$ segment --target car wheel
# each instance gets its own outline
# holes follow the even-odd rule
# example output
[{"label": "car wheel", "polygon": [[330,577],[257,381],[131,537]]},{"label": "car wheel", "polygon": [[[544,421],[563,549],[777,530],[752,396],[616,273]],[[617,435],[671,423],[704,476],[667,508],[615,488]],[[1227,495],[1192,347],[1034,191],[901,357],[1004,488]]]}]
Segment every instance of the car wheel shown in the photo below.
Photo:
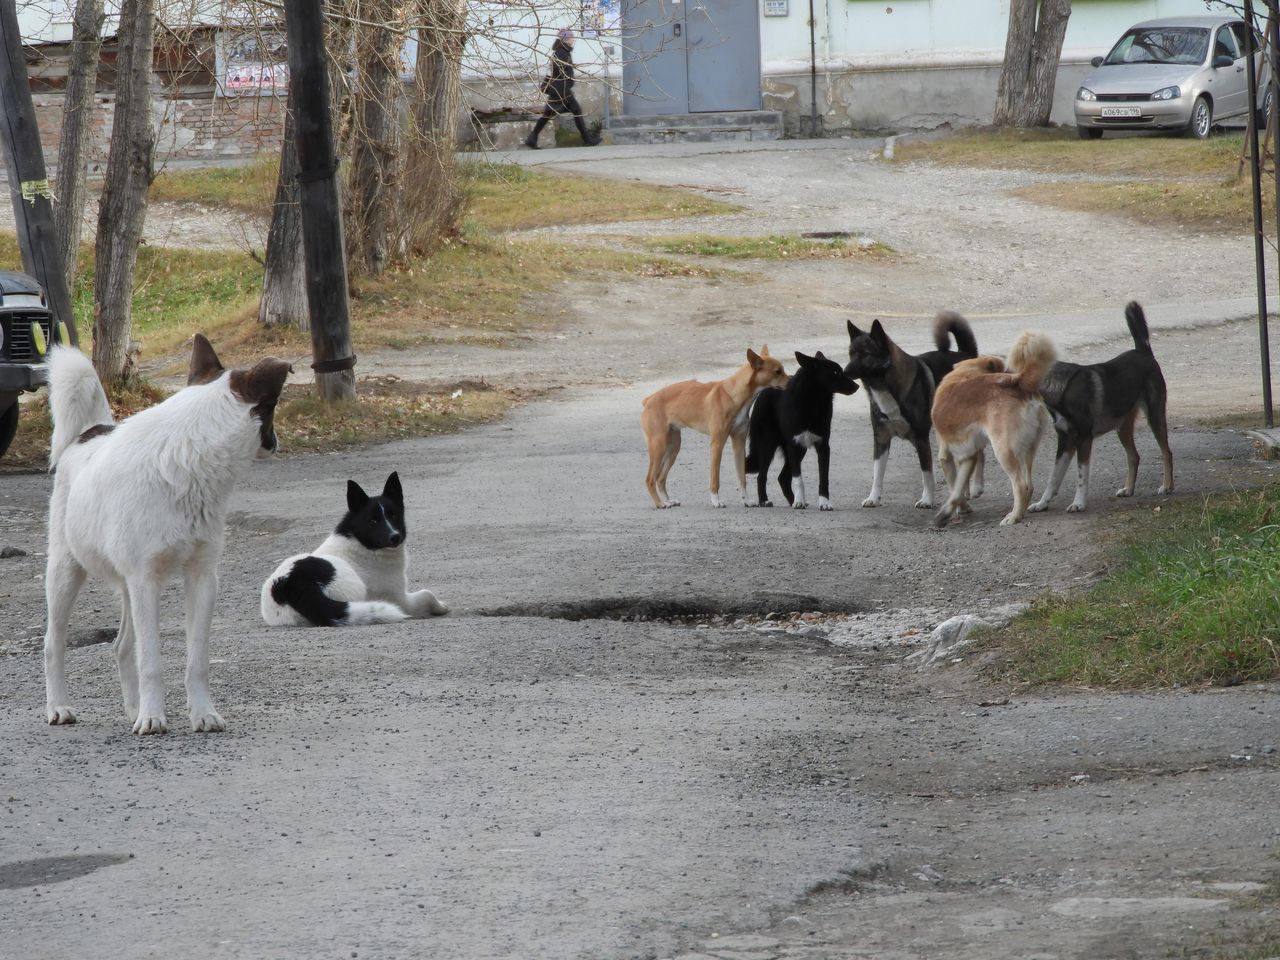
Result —
[{"label": "car wheel", "polygon": [[1077,132],[1080,139],[1085,140],[1094,140],[1102,138],[1104,131],[1099,128],[1081,126],[1077,126]]},{"label": "car wheel", "polygon": [[1262,102],[1259,107],[1258,116],[1256,120],[1256,127],[1261,132],[1267,131],[1268,121],[1271,113],[1273,98],[1273,89],[1269,83]]},{"label": "car wheel", "polygon": [[0,456],[3,456],[8,449],[16,433],[19,415],[19,405],[15,397],[10,406],[0,416]]},{"label": "car wheel", "polygon": [[1213,124],[1213,111],[1212,106],[1207,97],[1201,96],[1196,101],[1191,112],[1191,119],[1186,131],[1187,136],[1196,139],[1204,140],[1210,137]]}]

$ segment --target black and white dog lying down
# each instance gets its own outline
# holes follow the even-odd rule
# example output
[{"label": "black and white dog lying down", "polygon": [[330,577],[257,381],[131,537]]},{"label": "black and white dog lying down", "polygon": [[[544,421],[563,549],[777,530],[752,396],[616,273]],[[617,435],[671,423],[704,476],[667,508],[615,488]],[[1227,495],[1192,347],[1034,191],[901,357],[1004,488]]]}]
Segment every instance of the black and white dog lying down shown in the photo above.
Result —
[{"label": "black and white dog lying down", "polygon": [[268,626],[331,626],[387,623],[447,613],[449,608],[429,590],[407,591],[406,531],[403,492],[397,472],[392,472],[379,496],[370,498],[354,480],[348,480],[347,498],[348,510],[332,534],[311,554],[296,555],[284,560],[262,586],[261,613]]}]

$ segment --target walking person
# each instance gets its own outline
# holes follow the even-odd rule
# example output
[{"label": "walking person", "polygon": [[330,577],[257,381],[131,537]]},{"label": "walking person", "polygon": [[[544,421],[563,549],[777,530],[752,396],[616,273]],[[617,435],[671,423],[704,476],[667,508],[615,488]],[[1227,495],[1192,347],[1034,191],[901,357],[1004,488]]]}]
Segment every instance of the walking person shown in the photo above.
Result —
[{"label": "walking person", "polygon": [[572,91],[575,81],[572,54],[575,36],[571,29],[560,29],[551,51],[549,74],[541,81],[540,88],[547,99],[546,105],[533,130],[523,143],[531,149],[539,149],[538,138],[543,129],[557,113],[570,113],[585,145],[594,146],[600,143],[600,138],[591,134],[584,122],[581,107]]}]

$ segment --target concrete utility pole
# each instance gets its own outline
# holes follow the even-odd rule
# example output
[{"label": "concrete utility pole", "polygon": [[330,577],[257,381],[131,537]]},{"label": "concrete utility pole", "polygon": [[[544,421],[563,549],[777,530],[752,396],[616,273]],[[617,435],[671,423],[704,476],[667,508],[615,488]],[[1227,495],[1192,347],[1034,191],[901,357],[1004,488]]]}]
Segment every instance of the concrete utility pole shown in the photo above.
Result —
[{"label": "concrete utility pole", "polygon": [[309,315],[313,350],[313,364],[319,396],[328,401],[355,398],[354,354],[351,339],[345,247],[339,194],[321,0],[285,0],[290,96],[295,112],[295,136]]},{"label": "concrete utility pole", "polygon": [[44,287],[54,322],[54,336],[57,340],[64,325],[71,344],[79,344],[61,253],[58,247],[54,221],[53,196],[47,178],[39,132],[29,86],[14,0],[0,0],[0,109],[7,171],[24,271],[35,277]]}]

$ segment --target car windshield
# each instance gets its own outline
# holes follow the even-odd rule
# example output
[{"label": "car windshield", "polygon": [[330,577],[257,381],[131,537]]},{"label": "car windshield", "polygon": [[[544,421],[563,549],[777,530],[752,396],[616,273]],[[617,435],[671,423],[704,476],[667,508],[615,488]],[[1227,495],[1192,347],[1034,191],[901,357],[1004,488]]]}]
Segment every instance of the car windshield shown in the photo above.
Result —
[{"label": "car windshield", "polygon": [[1148,27],[1132,29],[1126,33],[1110,52],[1104,62],[1109,65],[1133,63],[1150,63],[1196,65],[1204,62],[1209,42],[1209,32],[1208,28],[1182,27]]}]

